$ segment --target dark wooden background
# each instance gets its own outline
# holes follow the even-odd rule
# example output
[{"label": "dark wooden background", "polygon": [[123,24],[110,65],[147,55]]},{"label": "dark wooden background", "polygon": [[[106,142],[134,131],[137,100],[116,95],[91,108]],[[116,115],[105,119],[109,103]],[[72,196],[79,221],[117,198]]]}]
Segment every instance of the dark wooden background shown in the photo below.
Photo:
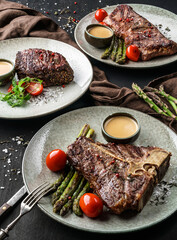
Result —
[{"label": "dark wooden background", "polygon": [[[64,113],[79,108],[94,105],[88,91],[84,96],[70,106],[62,110],[48,116],[29,120],[20,120],[16,121],[12,120],[6,120],[0,119],[0,205],[9,199],[23,184],[22,176],[20,172],[23,155],[26,145],[26,144],[39,129],[50,120]],[[94,239],[108,240],[115,239],[130,240],[139,239],[164,240],[168,239],[173,240],[177,240],[177,214],[175,213],[163,222],[148,229],[143,230],[126,234],[107,235],[84,232],[67,227],[53,220],[46,215],[36,206],[31,212],[26,215],[21,219],[10,233],[9,239],[16,240],[30,240],[34,239],[41,240],[52,240],[56,239],[69,240],[83,239],[87,240]],[[127,1],[119,0],[76,0],[77,4],[74,4],[74,0],[20,0],[21,1],[13,0],[15,2],[21,3],[37,10],[50,17],[62,27],[65,25],[67,20],[63,18],[58,22],[59,15],[55,15],[58,9],[63,9],[69,7],[70,12],[61,16],[64,17],[73,16],[77,21],[90,12],[98,8],[104,7],[107,5],[114,5],[118,3],[140,3],[156,5],[171,11],[177,14],[177,6],[176,1],[156,0],[125,0]],[[104,70],[109,80],[117,85],[130,87],[132,82],[136,82],[142,87],[154,78],[177,71],[176,63],[150,70],[134,70],[117,68],[103,64],[95,60],[91,59],[90,60],[93,64]],[[5,227],[10,221],[16,217],[19,211],[19,204],[12,211],[0,220],[0,227]],[[18,142],[17,135],[22,138],[21,142]],[[7,163],[9,158],[11,162],[11,167]],[[68,31],[73,39],[73,32]],[[5,149],[8,149],[8,153],[4,153]],[[74,15],[73,11],[77,11]]]}]

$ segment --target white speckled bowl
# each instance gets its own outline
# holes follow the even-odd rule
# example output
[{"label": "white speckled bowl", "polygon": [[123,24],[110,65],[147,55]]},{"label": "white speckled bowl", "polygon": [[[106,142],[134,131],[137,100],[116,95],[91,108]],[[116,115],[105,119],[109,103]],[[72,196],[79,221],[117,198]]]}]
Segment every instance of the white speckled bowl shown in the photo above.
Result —
[{"label": "white speckled bowl", "polygon": [[[56,118],[48,123],[36,133],[36,134],[30,142],[25,152],[22,166],[23,178],[28,190],[30,191],[39,184],[44,181],[54,182],[57,178],[57,174],[52,172],[46,167],[45,158],[50,151],[56,148],[60,148],[66,150],[67,146],[73,142],[84,124],[87,123],[95,130],[96,135],[95,137],[97,141],[105,142],[105,141],[101,133],[101,124],[104,118],[108,115],[117,112],[126,112],[134,115],[141,125],[141,132],[139,138],[135,141],[134,145],[155,146],[163,148],[171,152],[172,154],[170,167],[164,179],[168,181],[176,174],[177,168],[177,135],[165,125],[154,118],[140,112],[125,108],[113,107],[90,107],[69,112]],[[44,212],[55,220],[71,227],[93,232],[108,233],[116,233],[133,231],[151,226],[165,219],[177,210],[176,198],[177,200],[177,187],[172,187],[167,198],[165,203],[161,205],[151,205],[149,201],[142,211],[137,214],[124,214],[120,216],[111,214],[105,210],[103,214],[98,219],[91,219],[85,216],[81,218],[72,214],[62,217],[52,212],[51,197],[47,196],[39,202],[39,206],[43,212]]]},{"label": "white speckled bowl", "polygon": [[[149,68],[161,66],[173,62],[177,60],[177,54],[170,56],[161,57],[155,58],[149,61],[140,61],[136,62],[130,61],[125,64],[118,64],[114,62],[110,59],[101,59],[101,56],[104,51],[102,48],[102,50],[89,45],[85,39],[84,34],[85,28],[90,24],[98,23],[94,17],[95,12],[92,12],[80,20],[75,29],[75,39],[77,43],[83,51],[93,58],[104,63],[118,67],[129,68]],[[177,15],[165,9],[150,5],[140,4],[127,4],[132,6],[135,11],[147,19],[155,25],[163,24],[159,30],[164,33],[166,37],[177,42],[177,33],[176,29],[177,23]],[[109,14],[115,9],[117,5],[106,7],[104,8]],[[164,30],[168,27],[171,31]]]}]

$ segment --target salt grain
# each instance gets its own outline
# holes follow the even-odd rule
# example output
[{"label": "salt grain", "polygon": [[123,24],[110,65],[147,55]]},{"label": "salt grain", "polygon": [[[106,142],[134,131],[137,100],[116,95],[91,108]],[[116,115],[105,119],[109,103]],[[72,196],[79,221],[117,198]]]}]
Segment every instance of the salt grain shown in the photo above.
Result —
[{"label": "salt grain", "polygon": [[2,186],[1,185],[0,189],[3,190],[6,188]]},{"label": "salt grain", "polygon": [[3,149],[2,152],[7,153],[8,153],[8,149]]},{"label": "salt grain", "polygon": [[63,91],[62,87],[48,87],[43,90],[42,94],[39,95],[34,98],[32,98],[28,101],[30,105],[36,105],[40,106],[44,104],[46,104],[50,102],[51,102],[55,103],[59,101],[59,97],[60,99],[63,95]]}]

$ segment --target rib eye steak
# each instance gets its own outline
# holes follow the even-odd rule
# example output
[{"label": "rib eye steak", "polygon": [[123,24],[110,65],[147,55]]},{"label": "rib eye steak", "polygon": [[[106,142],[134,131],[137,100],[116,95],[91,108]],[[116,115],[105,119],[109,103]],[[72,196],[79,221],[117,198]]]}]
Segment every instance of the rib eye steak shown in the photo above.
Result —
[{"label": "rib eye steak", "polygon": [[119,214],[128,209],[140,211],[144,206],[151,195],[157,182],[159,182],[165,174],[168,168],[171,154],[163,149],[156,147],[139,147],[126,144],[127,145],[119,144],[117,145],[112,143],[104,144],[97,142],[96,143],[91,139],[84,137],[79,137],[74,143],[68,146],[67,155],[70,163],[90,182],[91,186],[96,193],[103,201],[107,207],[111,209],[114,213]]},{"label": "rib eye steak", "polygon": [[66,84],[72,81],[73,79],[73,71],[69,64],[65,58],[65,57],[58,53],[47,50],[34,48],[33,49],[29,49],[21,51],[18,52],[16,56],[15,67],[19,80],[25,77],[38,78],[42,80],[43,80],[43,85],[45,86],[49,86]]},{"label": "rib eye steak", "polygon": [[103,21],[110,26],[114,31],[116,36],[124,39],[126,47],[132,45],[136,45],[139,49],[141,53],[141,59],[145,61],[152,59],[152,58],[164,55],[171,55],[177,52],[177,44],[173,41],[168,39],[151,23],[145,18],[141,16],[133,10],[131,6],[125,5],[118,5],[111,14],[108,15]]}]

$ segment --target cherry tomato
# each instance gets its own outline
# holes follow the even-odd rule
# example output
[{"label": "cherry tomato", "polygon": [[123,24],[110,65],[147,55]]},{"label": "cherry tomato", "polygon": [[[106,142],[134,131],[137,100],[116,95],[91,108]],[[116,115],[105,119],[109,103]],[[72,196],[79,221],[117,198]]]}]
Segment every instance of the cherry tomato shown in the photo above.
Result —
[{"label": "cherry tomato", "polygon": [[26,91],[30,93],[32,95],[36,95],[34,96],[41,94],[43,90],[43,85],[41,83],[37,82],[30,82],[29,86],[26,88]]},{"label": "cherry tomato", "polygon": [[109,25],[104,22],[100,22],[98,23],[106,26],[107,26]]},{"label": "cherry tomato", "polygon": [[102,213],[103,207],[103,203],[101,199],[96,195],[92,193],[85,193],[80,199],[80,206],[82,210],[88,217],[93,218],[97,217],[98,215]]},{"label": "cherry tomato", "polygon": [[137,46],[135,45],[130,45],[126,50],[126,55],[130,60],[134,61],[138,61],[140,54],[140,52]]},{"label": "cherry tomato", "polygon": [[63,151],[59,149],[54,149],[56,150],[53,150],[47,155],[46,160],[46,164],[47,166],[50,170],[55,172],[60,170],[64,168],[66,164],[67,156],[64,151]]},{"label": "cherry tomato", "polygon": [[95,14],[95,18],[98,22],[102,22],[103,20],[108,14],[104,9],[98,9]]},{"label": "cherry tomato", "polygon": [[8,92],[12,92],[13,86],[12,84],[11,84],[8,89]]}]

